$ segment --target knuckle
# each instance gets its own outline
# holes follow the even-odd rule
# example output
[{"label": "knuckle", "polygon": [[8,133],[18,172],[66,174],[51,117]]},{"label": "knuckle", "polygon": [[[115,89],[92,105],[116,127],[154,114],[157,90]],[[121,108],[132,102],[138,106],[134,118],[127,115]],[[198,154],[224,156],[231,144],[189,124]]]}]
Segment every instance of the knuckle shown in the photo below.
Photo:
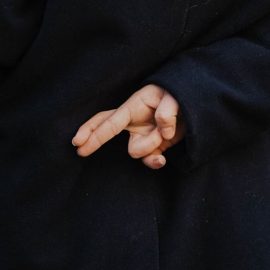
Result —
[{"label": "knuckle", "polygon": [[109,126],[111,133],[115,136],[119,133],[118,130],[117,125],[113,120],[109,118],[108,120]]},{"label": "knuckle", "polygon": [[95,144],[94,145],[97,147],[95,148],[99,148],[103,144],[99,136],[95,133],[93,133],[91,138],[91,142]]},{"label": "knuckle", "polygon": [[91,132],[95,130],[96,129],[96,125],[93,123],[89,123],[87,127],[85,127],[86,130]]},{"label": "knuckle", "polygon": [[149,148],[153,149],[159,146],[160,142],[159,138],[155,137],[153,137],[150,142],[149,144]]},{"label": "knuckle", "polygon": [[134,146],[130,145],[129,145],[128,149],[128,153],[132,158],[137,159],[141,157],[140,153]]},{"label": "knuckle", "polygon": [[166,113],[162,111],[161,112],[157,112],[155,115],[155,117],[156,121],[162,124],[165,124],[170,120],[170,116]]}]

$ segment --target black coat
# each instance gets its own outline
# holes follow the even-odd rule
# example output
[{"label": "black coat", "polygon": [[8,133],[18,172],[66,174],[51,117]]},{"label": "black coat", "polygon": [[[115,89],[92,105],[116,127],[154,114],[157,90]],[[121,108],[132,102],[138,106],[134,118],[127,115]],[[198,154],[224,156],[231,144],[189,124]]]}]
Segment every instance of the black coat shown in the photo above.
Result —
[{"label": "black coat", "polygon": [[[239,270],[270,270],[270,32],[270,0],[104,0],[49,0],[45,1],[15,0],[0,0],[0,265],[0,269],[55,270],[87,269],[96,270],[175,270]],[[122,133],[90,157],[80,158],[70,142],[80,125],[97,112],[117,107],[139,88],[148,83],[160,84],[176,97],[183,111],[183,118],[187,125],[186,138],[167,152],[168,163],[165,168],[155,171],[146,168],[140,161],[129,157],[127,151],[128,134]]]}]

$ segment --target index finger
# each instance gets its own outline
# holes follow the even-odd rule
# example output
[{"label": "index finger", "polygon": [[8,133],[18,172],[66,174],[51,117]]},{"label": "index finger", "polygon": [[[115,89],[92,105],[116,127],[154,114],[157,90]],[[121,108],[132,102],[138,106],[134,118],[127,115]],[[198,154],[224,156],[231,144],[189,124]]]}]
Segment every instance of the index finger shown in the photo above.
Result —
[{"label": "index finger", "polygon": [[113,114],[102,123],[94,130],[92,132],[86,143],[82,146],[77,149],[77,153],[81,156],[86,156],[90,155],[100,148],[101,146],[110,140],[117,135],[127,127],[130,122],[130,115],[129,111],[127,107],[119,107]]}]

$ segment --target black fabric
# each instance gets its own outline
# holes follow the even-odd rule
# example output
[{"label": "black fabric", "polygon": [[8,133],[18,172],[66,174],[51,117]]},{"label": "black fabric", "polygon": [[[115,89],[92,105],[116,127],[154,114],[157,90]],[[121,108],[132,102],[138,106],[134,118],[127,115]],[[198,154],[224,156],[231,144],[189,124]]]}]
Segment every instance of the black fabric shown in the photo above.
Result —
[{"label": "black fabric", "polygon": [[183,117],[183,121],[187,123],[187,134],[185,138],[187,155],[186,160],[190,159],[193,164],[189,164],[192,168],[204,162],[227,150],[249,142],[263,132],[268,130],[270,125],[270,90],[269,74],[270,68],[270,16],[266,16],[244,31],[227,39],[205,46],[200,46],[180,53],[144,82],[145,84],[154,83],[162,86],[173,94],[180,101]]},{"label": "black fabric", "polygon": [[[269,129],[270,87],[270,2],[250,0],[171,0],[145,1],[141,0],[97,1],[90,0],[4,1],[0,3],[0,184],[0,269],[141,269],[214,269],[270,269],[270,255],[270,193],[270,133]],[[134,92],[147,83],[155,83],[164,87],[175,96],[181,106],[188,129],[185,139],[167,152],[167,167],[157,171],[148,170],[139,160],[132,160],[127,153],[127,133],[121,134],[88,158],[79,158],[70,141],[80,125],[95,113],[118,106]]]}]

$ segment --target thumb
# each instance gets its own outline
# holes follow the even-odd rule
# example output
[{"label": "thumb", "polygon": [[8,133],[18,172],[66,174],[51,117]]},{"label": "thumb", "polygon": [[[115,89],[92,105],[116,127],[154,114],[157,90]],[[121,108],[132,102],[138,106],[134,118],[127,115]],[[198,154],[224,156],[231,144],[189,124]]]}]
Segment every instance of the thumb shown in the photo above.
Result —
[{"label": "thumb", "polygon": [[150,154],[149,155],[142,158],[142,162],[148,167],[152,169],[159,169],[165,166],[166,162],[166,158],[162,154],[162,152],[160,148],[157,148]]}]

